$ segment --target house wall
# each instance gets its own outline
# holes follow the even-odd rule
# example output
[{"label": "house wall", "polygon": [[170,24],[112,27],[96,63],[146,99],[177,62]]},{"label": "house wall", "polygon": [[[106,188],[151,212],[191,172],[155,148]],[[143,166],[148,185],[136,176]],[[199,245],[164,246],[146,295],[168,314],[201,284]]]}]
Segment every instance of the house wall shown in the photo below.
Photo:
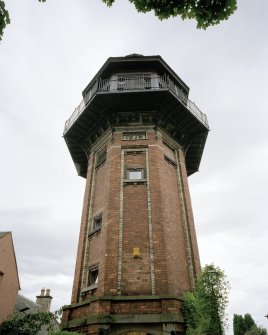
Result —
[{"label": "house wall", "polygon": [[1,270],[0,279],[0,323],[12,316],[14,310],[19,289],[20,289],[17,268],[11,233],[9,232],[0,238],[0,272]]}]

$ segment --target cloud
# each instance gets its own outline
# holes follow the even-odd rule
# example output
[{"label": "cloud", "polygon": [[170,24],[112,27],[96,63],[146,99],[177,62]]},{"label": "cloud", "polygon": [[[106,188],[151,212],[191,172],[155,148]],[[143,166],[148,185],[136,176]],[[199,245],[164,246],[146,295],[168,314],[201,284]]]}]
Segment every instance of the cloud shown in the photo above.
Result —
[{"label": "cloud", "polygon": [[151,14],[138,14],[131,3],[124,0],[117,0],[111,8],[106,7],[101,0],[79,1],[59,1],[40,3],[36,1],[8,2],[12,23],[7,28],[1,46],[0,60],[1,124],[0,140],[1,162],[0,214],[1,230],[11,230],[13,234],[23,294],[32,299],[39,293],[42,286],[52,288],[53,307],[69,303],[74,269],[85,181],[78,177],[62,136],[64,123],[82,99],[81,92],[108,57],[135,53],[160,55],[190,87],[190,97],[207,116],[211,128],[199,171],[189,179],[202,264],[213,262],[225,270],[232,285],[229,313],[249,313],[261,323],[267,313],[266,279],[268,271],[265,258],[268,235],[266,205],[268,196],[267,177],[268,152],[266,91],[268,84],[268,48],[266,41],[268,3],[264,0],[256,2],[240,1],[238,10],[229,20],[203,31],[196,30],[194,21],[184,21],[179,18],[160,21]]},{"label": "cloud", "polygon": [[[55,298],[52,307],[56,309],[70,302],[70,298],[74,269],[78,235],[79,222],[75,222],[71,220],[59,220],[53,216],[51,208],[36,208],[24,208],[0,211],[0,222],[3,223],[1,229],[12,231],[18,267],[21,286],[23,294],[33,298],[37,295],[43,286],[52,290],[52,294]],[[69,291],[69,296],[62,295],[62,292]]]}]

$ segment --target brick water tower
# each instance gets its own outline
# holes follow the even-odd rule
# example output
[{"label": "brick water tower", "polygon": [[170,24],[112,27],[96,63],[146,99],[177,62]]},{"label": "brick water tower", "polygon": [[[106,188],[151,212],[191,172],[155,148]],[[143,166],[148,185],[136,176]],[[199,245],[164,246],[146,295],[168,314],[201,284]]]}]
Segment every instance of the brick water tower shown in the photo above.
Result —
[{"label": "brick water tower", "polygon": [[184,334],[184,321],[181,313],[182,293],[195,289],[195,281],[200,268],[200,263],[188,185],[187,177],[198,170],[209,127],[206,116],[188,99],[189,88],[165,62],[160,56],[145,56],[134,54],[124,57],[110,57],[83,91],[83,100],[65,124],[64,137],[79,176],[86,178],[84,201],[71,304],[64,308],[62,325],[64,329],[75,330],[85,334],[148,334],[159,335],[175,332]]}]

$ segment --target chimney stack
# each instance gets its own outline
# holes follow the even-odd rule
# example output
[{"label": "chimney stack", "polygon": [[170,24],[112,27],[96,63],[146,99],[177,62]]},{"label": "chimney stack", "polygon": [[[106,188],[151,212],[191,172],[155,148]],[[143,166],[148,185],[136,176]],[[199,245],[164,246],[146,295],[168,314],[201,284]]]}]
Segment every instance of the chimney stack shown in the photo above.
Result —
[{"label": "chimney stack", "polygon": [[47,312],[51,311],[50,310],[52,297],[50,294],[50,289],[48,289],[42,288],[39,296],[36,296],[36,303],[42,306],[42,309]]}]

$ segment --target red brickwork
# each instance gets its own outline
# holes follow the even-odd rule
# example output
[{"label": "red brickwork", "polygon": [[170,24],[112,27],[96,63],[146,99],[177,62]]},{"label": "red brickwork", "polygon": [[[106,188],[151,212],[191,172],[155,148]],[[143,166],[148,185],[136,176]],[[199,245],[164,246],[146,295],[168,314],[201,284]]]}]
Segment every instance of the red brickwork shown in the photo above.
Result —
[{"label": "red brickwork", "polygon": [[153,241],[154,248],[155,270],[156,294],[168,294],[169,290],[168,287],[167,264],[167,255],[166,248],[165,229],[163,224],[164,218],[162,207],[163,197],[162,193],[161,188],[160,176],[162,172],[162,166],[161,162],[163,154],[158,142],[154,140],[149,148],[149,158],[150,180],[150,185],[152,208]]},{"label": "red brickwork", "polygon": [[197,275],[201,270],[200,259],[198,249],[196,234],[194,223],[194,220],[192,208],[190,195],[188,181],[185,163],[185,159],[184,154],[182,150],[178,150],[178,157],[180,165],[181,174],[183,182],[183,187],[185,199],[186,209],[187,216],[190,230],[191,243],[194,260],[194,264],[196,273]]},{"label": "red brickwork", "polygon": [[[68,315],[68,319],[69,321],[98,314],[125,315],[155,314],[170,313],[177,314],[183,303],[179,300],[172,299],[168,299],[160,298],[162,299],[148,300],[127,300],[123,301],[111,300],[96,300],[84,305],[77,307],[73,306]],[[65,311],[64,315],[63,320],[67,320],[66,316],[67,314]]]},{"label": "red brickwork", "polygon": [[[137,300],[133,299],[120,301],[106,299],[105,297],[118,295],[129,296],[152,295],[153,285],[155,285],[155,295],[178,296],[191,289],[191,264],[194,278],[200,269],[200,265],[192,212],[183,152],[178,145],[160,131],[156,131],[151,128],[147,133],[147,139],[137,140],[121,140],[121,131],[118,130],[106,137],[107,153],[106,161],[96,169],[94,161],[96,156],[94,152],[90,155],[76,266],[73,290],[72,305],[84,301],[83,305],[74,305],[65,310],[63,320],[68,321],[86,318],[96,315],[122,315],[179,314],[181,301],[175,299]],[[86,280],[88,268],[99,265],[99,277],[97,289],[87,291],[82,294],[88,284]],[[135,182],[127,180],[127,168],[144,168],[144,180]],[[102,213],[102,229],[88,237],[94,217]],[[88,334],[94,333],[98,327],[94,324],[78,328]],[[139,248],[140,256],[134,257],[133,248]],[[189,234],[190,242],[185,234],[185,228]],[[186,212],[186,218],[183,217],[183,207]],[[122,233],[122,240],[120,243],[120,228]],[[189,251],[192,259],[189,264]],[[101,296],[106,300],[97,300]]]},{"label": "red brickwork", "polygon": [[[122,295],[151,294],[151,287],[150,268],[148,234],[148,221],[147,198],[147,185],[142,183],[141,184],[125,183],[123,191],[124,196],[123,217],[123,253],[122,276]],[[129,152],[125,151],[124,165],[126,169],[133,167],[140,167],[146,170],[145,151]],[[136,247],[140,248],[141,255],[137,258],[133,258],[133,248]]]},{"label": "red brickwork", "polygon": [[164,159],[162,157],[162,168],[165,172],[160,175],[161,181],[162,202],[163,218],[164,233],[166,246],[167,260],[168,284],[170,294],[172,293],[179,294],[190,289],[188,272],[188,268],[186,260],[185,243],[181,219],[181,211],[179,205],[178,184],[176,183],[177,175],[177,167],[169,163]]},{"label": "red brickwork", "polygon": [[89,204],[89,195],[91,191],[92,187],[92,183],[93,167],[95,156],[92,154],[89,159],[89,160],[86,185],[84,197],[84,201],[81,222],[80,233],[79,237],[77,254],[75,272],[73,285],[72,298],[71,303],[77,303],[79,300],[80,292],[80,288],[82,276],[83,263],[85,251],[86,242],[87,238],[87,231],[88,229],[87,224]]},{"label": "red brickwork", "polygon": [[161,313],[162,310],[160,301],[134,301],[122,302],[118,302],[114,301],[112,305],[112,314],[126,315],[127,314],[157,314]]},{"label": "red brickwork", "polygon": [[118,248],[118,226],[119,218],[120,174],[120,159],[121,151],[112,140],[110,141],[108,147],[107,161],[106,162],[108,176],[106,190],[106,214],[105,212],[102,232],[105,245],[104,260],[104,266],[102,278],[103,278],[103,283],[101,280],[100,284],[103,288],[103,295],[116,295],[117,291],[117,270]]}]

